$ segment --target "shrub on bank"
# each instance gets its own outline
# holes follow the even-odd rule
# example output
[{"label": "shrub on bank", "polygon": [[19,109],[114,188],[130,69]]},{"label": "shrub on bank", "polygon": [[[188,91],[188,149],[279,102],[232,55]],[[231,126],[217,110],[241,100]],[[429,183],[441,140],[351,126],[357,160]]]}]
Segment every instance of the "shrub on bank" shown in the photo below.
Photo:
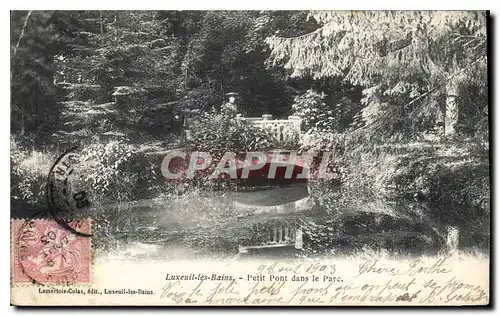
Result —
[{"label": "shrub on bank", "polygon": [[478,156],[466,146],[462,144],[458,146],[452,143],[444,144],[410,143],[406,144],[391,144],[369,149],[352,151],[344,156],[343,162],[346,166],[347,174],[344,185],[348,187],[363,187],[379,196],[390,199],[403,197],[418,200],[440,203],[453,203],[476,207],[489,211],[489,197],[490,193],[489,180],[489,163],[487,159]]},{"label": "shrub on bank", "polygon": [[352,194],[371,195],[378,198],[391,199],[408,198],[414,200],[434,202],[443,204],[450,203],[466,205],[489,211],[490,206],[489,165],[488,156],[482,151],[477,149],[477,142],[473,140],[462,140],[458,142],[406,142],[399,140],[380,142],[373,141],[367,144],[350,135],[308,131],[303,138],[301,145],[302,150],[317,153],[330,150],[336,154],[335,158],[336,168],[340,171],[342,184],[342,191]]},{"label": "shrub on bank", "polygon": [[45,189],[48,174],[56,155],[47,151],[24,148],[16,139],[11,139],[10,147],[11,181],[11,201],[22,211],[23,208],[42,208],[45,204]]},{"label": "shrub on bank", "polygon": [[266,132],[245,121],[238,121],[236,117],[220,113],[209,112],[201,115],[190,121],[189,126],[191,137],[187,142],[187,146],[197,150],[213,153],[223,153],[227,151],[237,152],[240,151],[254,151],[267,149],[272,146],[272,141]]},{"label": "shrub on bank", "polygon": [[[71,186],[85,192],[92,206],[89,212],[83,211],[84,216],[92,216],[96,224],[101,226],[100,232],[111,231],[118,226],[119,215],[115,212],[116,205],[122,204],[149,196],[153,190],[156,194],[163,189],[159,183],[155,181],[156,177],[161,175],[155,161],[134,146],[114,140],[106,142],[94,142],[81,146],[79,150],[79,162],[73,174]],[[38,150],[23,146],[15,140],[11,140],[11,188],[12,214],[17,217],[30,216],[36,211],[47,209],[47,203],[45,198],[47,177],[50,169],[61,152],[46,150]]]}]

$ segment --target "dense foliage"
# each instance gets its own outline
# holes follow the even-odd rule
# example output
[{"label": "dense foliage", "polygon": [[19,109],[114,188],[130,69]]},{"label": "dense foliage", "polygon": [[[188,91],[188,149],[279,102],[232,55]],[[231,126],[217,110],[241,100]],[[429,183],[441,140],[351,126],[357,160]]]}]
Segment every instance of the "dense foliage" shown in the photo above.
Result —
[{"label": "dense foliage", "polygon": [[228,115],[221,113],[208,112],[191,121],[189,126],[191,131],[190,139],[187,141],[187,145],[197,150],[222,155],[227,151],[236,152],[267,150],[272,147],[272,138],[264,131],[245,121],[239,121],[237,117]]},{"label": "dense foliage", "polygon": [[[444,126],[445,133],[452,136],[458,133],[487,133],[479,123],[487,115],[486,30],[486,17],[484,12],[399,11],[327,12],[312,12],[310,17],[322,25],[314,31],[299,37],[272,36],[266,39],[272,50],[271,60],[275,63],[283,63],[285,68],[290,69],[292,78],[311,75],[315,78],[340,77],[347,81],[364,87],[362,103],[364,107],[359,114],[364,127],[364,132],[389,137],[396,133],[410,134],[417,137],[439,125]],[[464,101],[471,91],[475,91],[478,99]]]},{"label": "dense foliage", "polygon": [[[54,157],[66,148],[77,145],[84,149],[84,155],[95,164],[89,167],[88,181],[96,190],[102,203],[140,199],[145,193],[131,188],[149,188],[157,193],[167,189],[157,183],[157,162],[144,152],[170,149],[180,144],[211,152],[257,150],[275,147],[287,147],[316,152],[334,150],[345,189],[363,187],[379,196],[401,196],[447,203],[443,197],[489,209],[489,157],[486,16],[483,12],[376,11],[372,12],[236,11],[11,11],[11,133],[12,197],[32,205],[42,204],[43,177]],[[265,132],[219,110],[228,92],[237,92],[240,115],[253,117],[271,113],[275,119],[293,115],[303,118],[301,143],[278,144]],[[191,139],[182,142],[185,122],[191,130]]]}]

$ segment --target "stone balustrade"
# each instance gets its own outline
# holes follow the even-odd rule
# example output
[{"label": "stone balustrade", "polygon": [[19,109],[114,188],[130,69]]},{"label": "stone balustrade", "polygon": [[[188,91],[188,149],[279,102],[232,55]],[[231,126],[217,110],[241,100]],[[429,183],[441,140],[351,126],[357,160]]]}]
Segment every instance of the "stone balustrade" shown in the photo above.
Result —
[{"label": "stone balustrade", "polygon": [[301,118],[294,116],[289,116],[288,119],[272,119],[272,114],[265,114],[260,117],[248,117],[236,116],[240,120],[250,122],[256,126],[263,129],[267,131],[274,137],[279,141],[283,142],[292,141],[300,137],[301,135]]}]

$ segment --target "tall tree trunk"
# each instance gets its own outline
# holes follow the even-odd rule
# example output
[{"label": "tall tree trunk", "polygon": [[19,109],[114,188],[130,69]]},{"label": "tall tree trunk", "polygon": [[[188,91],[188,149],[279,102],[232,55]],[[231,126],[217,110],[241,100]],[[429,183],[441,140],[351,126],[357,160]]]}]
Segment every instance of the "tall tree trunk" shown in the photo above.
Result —
[{"label": "tall tree trunk", "polygon": [[459,109],[458,92],[459,87],[457,78],[453,78],[446,84],[446,98],[445,105],[444,122],[445,126],[444,128],[445,136],[453,136],[457,134],[458,122],[460,107]]},{"label": "tall tree trunk", "polygon": [[100,34],[103,34],[103,19],[102,10],[99,11],[99,16],[100,30]]},{"label": "tall tree trunk", "polygon": [[21,127],[20,136],[24,136],[25,132],[25,115],[24,106],[23,109],[21,111]]}]

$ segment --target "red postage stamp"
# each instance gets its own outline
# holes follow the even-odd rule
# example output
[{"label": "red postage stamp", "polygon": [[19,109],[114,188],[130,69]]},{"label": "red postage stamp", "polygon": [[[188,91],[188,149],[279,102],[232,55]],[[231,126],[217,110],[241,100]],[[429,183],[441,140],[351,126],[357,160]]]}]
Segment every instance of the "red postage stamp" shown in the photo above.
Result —
[{"label": "red postage stamp", "polygon": [[[91,243],[90,238],[77,235],[63,228],[55,220],[41,219],[32,220],[12,220],[12,261],[11,270],[13,283],[18,284],[28,283],[51,284],[91,284]],[[78,228],[80,232],[90,234],[91,226],[90,219],[73,221],[71,225]]]}]

